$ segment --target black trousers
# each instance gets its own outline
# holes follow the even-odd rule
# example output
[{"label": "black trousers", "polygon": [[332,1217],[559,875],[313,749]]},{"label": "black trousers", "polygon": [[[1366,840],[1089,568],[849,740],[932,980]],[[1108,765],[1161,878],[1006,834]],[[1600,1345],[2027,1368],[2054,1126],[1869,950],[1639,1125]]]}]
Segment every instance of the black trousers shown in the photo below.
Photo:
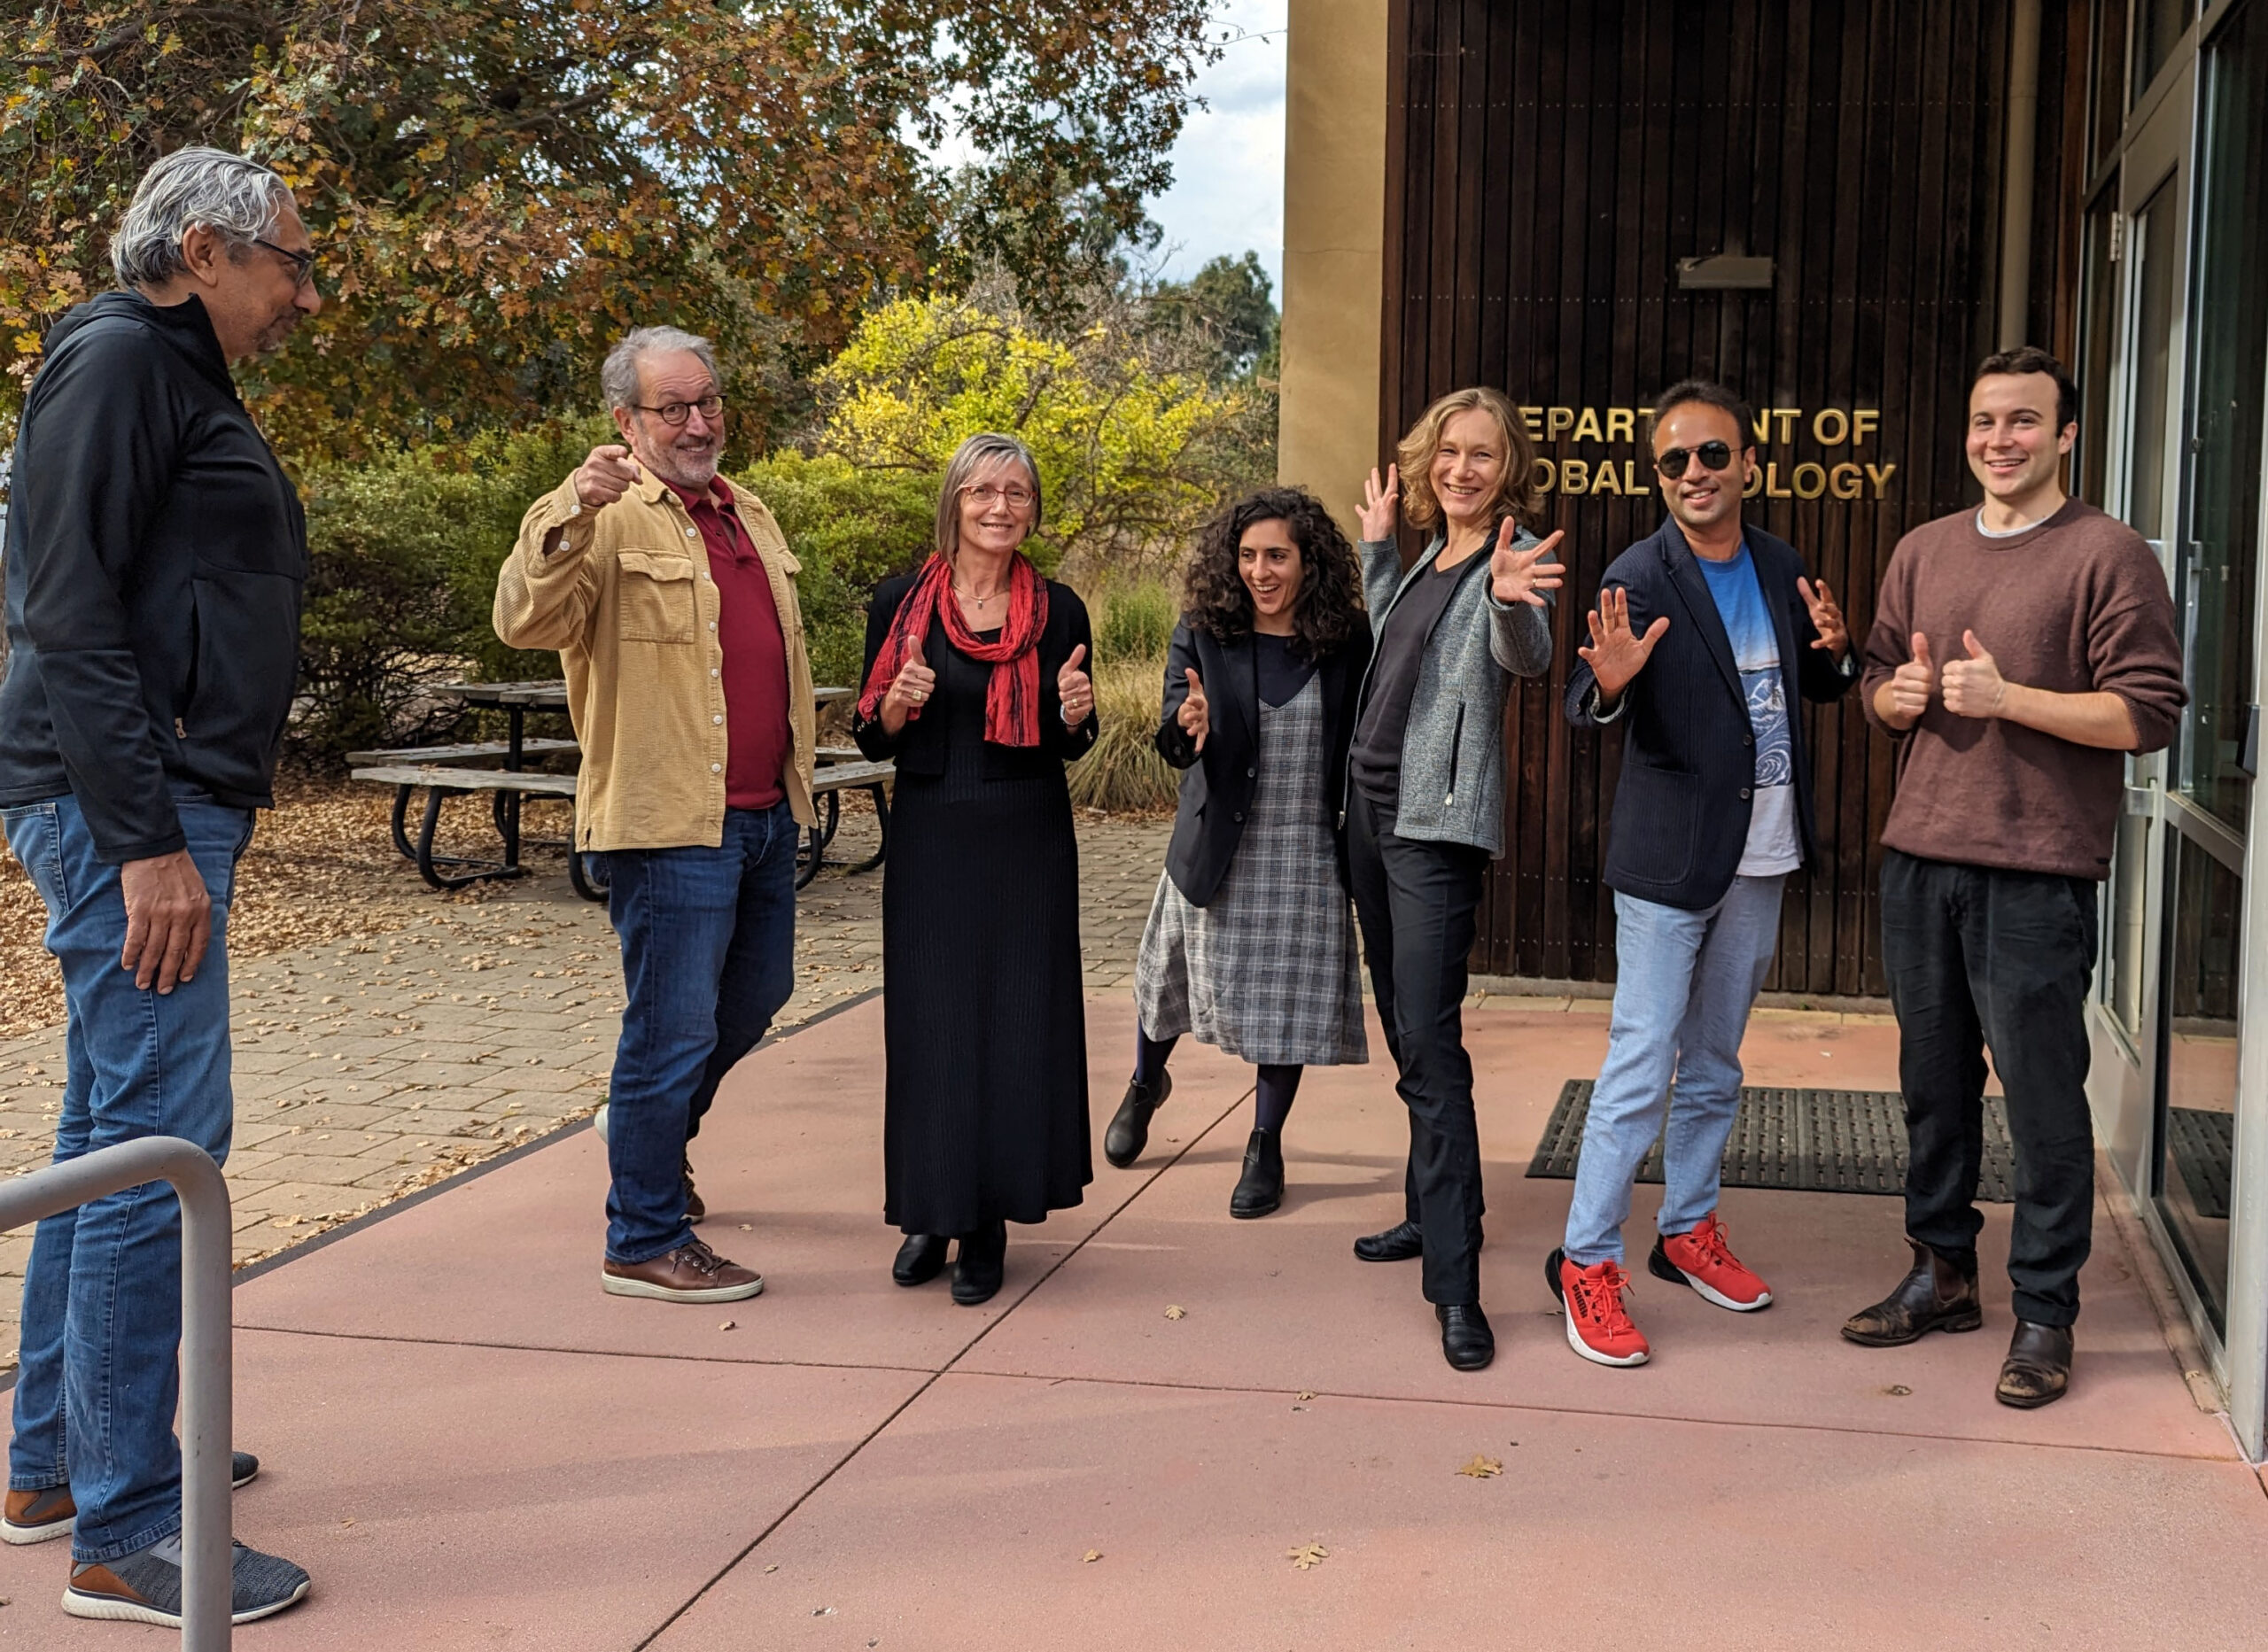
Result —
[{"label": "black trousers", "polygon": [[1900,1072],[1909,1140],[1906,1229],[1914,1239],[1971,1260],[1983,1219],[1974,1206],[1982,1149],[1982,1101],[1988,1048],[2004,1090],[2016,1161],[2016,1202],[2009,1263],[2016,1316],[2047,1326],[2069,1327],[2078,1315],[2078,1277],[2091,1249],[2095,1147],[2085,1086],[2090,1059],[2083,1011],[2096,951],[2098,885],[2091,880],[1932,861],[1886,850],[1882,880],[1883,958],[1900,1032]]},{"label": "black trousers", "polygon": [[1399,1074],[1397,1090],[1410,1110],[1410,1147],[1405,1175],[1405,1214],[1424,1230],[1423,1293],[1436,1304],[1477,1303],[1484,1204],[1471,1061],[1462,1042],[1461,1010],[1488,855],[1469,845],[1406,840],[1394,834],[1394,809],[1369,799],[1350,786],[1348,851],[1353,895],[1380,1020]]}]

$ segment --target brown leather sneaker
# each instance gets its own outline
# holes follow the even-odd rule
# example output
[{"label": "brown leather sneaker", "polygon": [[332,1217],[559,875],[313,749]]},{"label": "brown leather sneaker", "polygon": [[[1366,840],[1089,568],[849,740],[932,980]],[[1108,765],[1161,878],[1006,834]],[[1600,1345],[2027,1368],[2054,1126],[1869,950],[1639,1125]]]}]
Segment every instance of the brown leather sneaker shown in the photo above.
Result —
[{"label": "brown leather sneaker", "polygon": [[1932,1330],[1955,1333],[1979,1329],[1982,1317],[1976,1276],[1927,1245],[1908,1237],[1915,1266],[1889,1297],[1850,1317],[1840,1330],[1844,1338],[1861,1346],[1881,1347],[1907,1345]]},{"label": "brown leather sneaker", "polygon": [[2074,1348],[2074,1334],[2070,1327],[2051,1327],[2019,1319],[1996,1386],[1996,1398],[2003,1404],[2020,1408],[2034,1408],[2053,1402],[2067,1392]]},{"label": "brown leather sneaker", "polygon": [[682,1177],[687,1222],[692,1225],[699,1225],[706,1219],[705,1205],[695,1189],[692,1169],[688,1158],[684,1160],[682,1167]]},{"label": "brown leather sneaker", "polygon": [[13,1545],[30,1545],[70,1534],[75,1520],[75,1503],[68,1484],[56,1487],[8,1491],[5,1497],[4,1516],[0,1516],[0,1540]]},{"label": "brown leather sneaker", "polygon": [[602,1289],[609,1294],[692,1303],[722,1302],[748,1299],[760,1294],[765,1285],[760,1275],[718,1257],[705,1243],[696,1239],[662,1255],[636,1263],[621,1263],[610,1259],[602,1264]]}]

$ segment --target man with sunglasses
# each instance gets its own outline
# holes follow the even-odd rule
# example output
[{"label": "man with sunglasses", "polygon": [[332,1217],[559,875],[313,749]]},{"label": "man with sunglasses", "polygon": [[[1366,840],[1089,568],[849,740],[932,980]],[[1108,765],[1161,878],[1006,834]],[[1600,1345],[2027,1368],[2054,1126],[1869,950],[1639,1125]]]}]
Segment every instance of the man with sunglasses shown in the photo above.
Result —
[{"label": "man with sunglasses", "polygon": [[[225,940],[237,865],[270,790],[296,679],[307,534],[298,493],[236,392],[229,367],[272,350],[319,307],[307,234],[283,179],[242,155],[196,147],[166,156],[142,178],[110,244],[118,289],[67,311],[50,330],[22,414],[5,549],[9,662],[0,690],[0,822],[50,915],[45,936],[66,986],[68,1059],[54,1156],[59,1161],[133,1138],[175,1135],[226,1160],[234,1121]],[[66,1613],[178,1626],[181,1621],[181,1455],[175,1436],[181,1301],[179,1206],[159,1182],[109,1195],[38,1223],[27,1270],[3,1541],[73,1538]],[[284,1609],[307,1594],[308,1574],[290,1562],[237,1548],[232,1613],[240,1623]],[[239,1454],[238,1484],[258,1468]]]},{"label": "man with sunglasses", "polygon": [[1569,1346],[1583,1359],[1614,1367],[1644,1363],[1651,1349],[1626,1309],[1623,1232],[1639,1165],[1660,1134],[1666,1183],[1649,1271],[1736,1313],[1768,1307],[1770,1290],[1733,1255],[1717,1212],[1721,1154],[1735,1118],[1743,1072],[1738,1052],[1749,1012],[1774,957],[1784,877],[1815,860],[1809,758],[1794,710],[1799,697],[1831,702],[1857,679],[1844,619],[1826,583],[1808,581],[1796,549],[1742,522],[1742,497],[1755,464],[1749,408],[1722,385],[1689,379],[1660,398],[1652,427],[1655,463],[1670,519],[1610,565],[1566,693],[1566,715],[1578,728],[1626,728],[1604,880],[1615,891],[1618,975],[1607,1054],[1594,1088],[1563,1246],[1547,1260],[1547,1282],[1562,1300]]},{"label": "man with sunglasses", "polygon": [[612,923],[620,939],[627,1001],[601,1132],[609,1147],[610,1183],[602,1288],[610,1294],[697,1304],[747,1299],[762,1291],[761,1276],[718,1256],[691,1232],[704,1215],[687,1152],[725,1074],[757,1044],[791,992],[798,829],[812,824],[813,694],[794,577],[798,569],[770,511],[717,474],[726,430],[720,378],[709,341],[670,327],[633,330],[607,356],[601,378],[622,443],[598,446],[560,486],[531,507],[500,577],[493,622],[506,644],[561,652],[581,756],[573,849],[603,862]]},{"label": "man with sunglasses", "polygon": [[2054,1402],[2070,1385],[2080,1271],[2091,1250],[2095,1148],[2085,1086],[2090,1045],[2084,1009],[2096,956],[2098,898],[2123,803],[2127,755],[2161,750],[2173,737],[2186,695],[2168,582],[2155,554],[2135,530],[2063,492],[2062,467],[2078,436],[2078,388],[2055,358],[2031,346],[1987,357],[1971,384],[1965,451],[1984,500],[1906,534],[1886,570],[1865,653],[1864,710],[1899,745],[1898,787],[1883,834],[1882,958],[1901,1036],[1900,1075],[1909,1142],[1904,1226],[1914,1267],[1890,1296],[1845,1322],[1843,1337],[1863,1346],[1899,1346],[1929,1333],[1981,1328],[1976,1195],[1987,1050],[2002,1089],[2018,1175],[2008,1262],[2016,1326],[1994,1391],[2000,1402],[2024,1409]]}]

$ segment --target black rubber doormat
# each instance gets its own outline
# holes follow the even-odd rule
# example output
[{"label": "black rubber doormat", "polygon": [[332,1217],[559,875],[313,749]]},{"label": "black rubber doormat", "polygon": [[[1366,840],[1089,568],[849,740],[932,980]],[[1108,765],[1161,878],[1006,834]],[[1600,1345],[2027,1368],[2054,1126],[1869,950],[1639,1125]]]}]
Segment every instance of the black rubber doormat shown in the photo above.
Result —
[{"label": "black rubber doormat", "polygon": [[2200,1218],[2224,1221],[2230,1218],[2230,1192],[2233,1174],[2233,1117],[2231,1113],[2176,1107],[2167,1108],[2171,1152]]},{"label": "black rubber doormat", "polygon": [[[1907,1157],[1902,1098],[1895,1092],[1748,1087],[1742,1090],[1736,1121],[1722,1160],[1722,1183],[1726,1187],[1902,1196]],[[1567,1081],[1527,1172],[1529,1177],[1573,1179],[1592,1089],[1590,1080]],[[2001,1098],[1987,1097],[1984,1107],[1983,1154],[1977,1198],[1984,1202],[2013,1203],[2013,1152]],[[1638,1181],[1662,1183],[1662,1146],[1658,1138],[1639,1167]]]}]

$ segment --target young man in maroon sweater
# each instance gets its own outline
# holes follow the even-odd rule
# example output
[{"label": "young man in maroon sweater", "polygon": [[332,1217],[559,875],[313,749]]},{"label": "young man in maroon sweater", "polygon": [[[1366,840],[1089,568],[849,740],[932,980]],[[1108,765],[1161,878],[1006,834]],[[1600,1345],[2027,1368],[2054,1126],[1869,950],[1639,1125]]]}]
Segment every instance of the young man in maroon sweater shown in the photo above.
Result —
[{"label": "young man in maroon sweater", "polygon": [[1987,1048],[2005,1090],[2019,1187],[2009,1252],[2016,1329],[1995,1391],[2002,1403],[2031,1408],[2059,1399],[2069,1384],[2080,1272],[2092,1242],[2093,1142],[2085,1084],[2090,1052],[2083,1011],[2096,952],[2098,886],[2108,872],[2127,756],[2166,747],[2186,697],[2167,579],[2136,531],[2062,492],[2061,467],[2076,438],[2076,386],[2054,357],[2028,347],[1988,357],[1972,384],[1966,446],[1985,503],[1915,529],[1894,550],[1866,649],[1862,695],[1868,716],[1900,742],[1898,789],[1884,834],[1883,957],[1901,1036],[1901,1078],[1909,1136],[1906,1228],[1915,1266],[1888,1299],[1852,1316],[1842,1334],[1864,1346],[1900,1346],[1930,1331],[1978,1329],[1976,1194]]}]

